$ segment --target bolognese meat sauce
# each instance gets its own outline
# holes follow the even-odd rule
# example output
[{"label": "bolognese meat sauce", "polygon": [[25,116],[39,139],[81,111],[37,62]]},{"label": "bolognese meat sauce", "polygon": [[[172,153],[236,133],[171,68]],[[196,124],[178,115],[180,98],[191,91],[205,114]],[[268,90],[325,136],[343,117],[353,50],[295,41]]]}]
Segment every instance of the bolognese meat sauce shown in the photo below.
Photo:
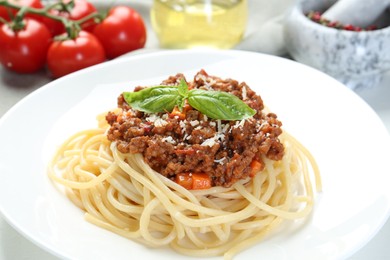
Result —
[{"label": "bolognese meat sauce", "polygon": [[[253,163],[256,162],[257,166],[256,170],[264,170],[263,156],[273,160],[280,160],[284,153],[284,148],[278,137],[282,132],[280,122],[275,114],[263,112],[264,107],[262,99],[244,82],[240,83],[232,79],[223,79],[209,75],[202,69],[194,76],[194,80],[187,83],[190,89],[194,88],[229,92],[242,100],[250,107],[256,110],[256,114],[250,118],[237,121],[213,120],[186,104],[181,113],[165,113],[149,114],[132,109],[125,101],[123,95],[118,96],[118,107],[122,109],[120,113],[109,112],[106,117],[107,122],[111,125],[107,135],[110,141],[116,141],[117,149],[122,153],[141,153],[149,166],[167,178],[175,179],[176,175],[189,172],[205,173],[210,177],[212,186],[218,186],[229,187],[237,181],[253,176]],[[164,80],[161,85],[178,85],[181,79],[186,79],[181,73]],[[135,92],[144,88],[136,87]]]}]

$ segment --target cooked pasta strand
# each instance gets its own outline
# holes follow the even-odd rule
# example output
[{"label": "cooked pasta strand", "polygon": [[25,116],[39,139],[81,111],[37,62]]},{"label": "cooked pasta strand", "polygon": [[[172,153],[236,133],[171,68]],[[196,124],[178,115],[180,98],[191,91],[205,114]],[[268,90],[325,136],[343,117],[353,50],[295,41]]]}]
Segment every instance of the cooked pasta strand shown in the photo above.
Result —
[{"label": "cooked pasta strand", "polygon": [[318,167],[313,157],[305,147],[287,133],[282,134],[281,139],[286,148],[286,153],[282,161],[276,162],[264,158],[266,165],[265,169],[250,180],[240,181],[229,188],[216,187],[206,190],[188,190],[157,173],[146,164],[140,154],[121,154],[116,148],[115,143],[109,144],[105,135],[107,125],[100,121],[102,128],[80,132],[67,140],[59,149],[49,167],[49,178],[65,187],[72,201],[86,212],[85,217],[91,223],[146,245],[156,247],[169,246],[181,254],[196,256],[211,256],[224,255],[226,259],[230,259],[241,251],[253,245],[275,230],[285,219],[299,219],[309,215],[313,207],[314,195],[312,186],[311,175],[315,177],[316,190],[322,190]]}]

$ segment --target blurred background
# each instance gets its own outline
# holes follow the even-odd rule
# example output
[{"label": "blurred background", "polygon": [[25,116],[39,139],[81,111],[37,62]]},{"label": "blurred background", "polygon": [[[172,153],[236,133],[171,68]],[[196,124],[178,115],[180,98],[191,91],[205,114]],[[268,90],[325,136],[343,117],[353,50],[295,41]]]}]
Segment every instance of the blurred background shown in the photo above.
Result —
[{"label": "blurred background", "polygon": [[[256,0],[230,1],[226,0],[224,4],[241,5],[242,9],[236,10],[239,15],[230,15],[229,19],[233,19],[233,23],[237,26],[233,39],[225,39],[218,41],[223,35],[219,34],[213,41],[211,45],[207,46],[207,39],[196,47],[206,47],[244,50],[280,56],[290,59],[294,59],[287,47],[289,43],[285,41],[286,19],[299,2],[294,0]],[[114,58],[132,55],[137,55],[147,52],[159,51],[163,49],[187,48],[192,47],[191,33],[196,33],[194,28],[181,31],[173,43],[163,37],[168,33],[174,33],[170,24],[166,23],[169,16],[151,0],[89,0],[100,11],[105,11],[115,6],[124,5],[133,8],[141,16],[146,28],[146,40],[143,46]],[[54,79],[46,66],[32,73],[18,73],[4,66],[0,66],[0,117],[21,99]],[[0,217],[0,259],[56,259],[21,236]],[[390,132],[390,74],[389,70],[383,70],[379,81],[353,90],[373,108],[381,118]],[[390,223],[389,221],[373,240],[351,259],[383,259],[390,258],[390,249],[387,244],[390,237]],[[186,1],[178,0],[173,10],[180,11]],[[389,28],[385,28],[380,30],[390,38]],[[317,25],[321,27],[313,27],[321,33],[326,25]],[[384,52],[389,53],[390,45],[384,45]],[[389,12],[385,11],[384,20],[389,18]],[[49,4],[55,1],[42,1],[43,4]],[[313,22],[308,19],[304,22],[308,22],[311,27]],[[204,12],[213,12],[203,7]],[[187,19],[188,15],[179,19]],[[162,0],[157,2],[171,2]],[[336,2],[323,0],[325,2]]]}]

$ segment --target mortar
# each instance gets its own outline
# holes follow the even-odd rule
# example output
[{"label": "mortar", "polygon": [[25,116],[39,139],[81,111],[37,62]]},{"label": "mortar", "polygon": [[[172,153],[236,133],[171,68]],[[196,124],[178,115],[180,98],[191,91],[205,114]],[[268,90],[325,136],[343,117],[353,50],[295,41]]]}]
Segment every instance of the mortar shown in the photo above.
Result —
[{"label": "mortar", "polygon": [[[383,28],[370,31],[350,31],[333,28],[328,27],[310,20],[306,15],[309,11],[317,11],[324,12],[337,1],[333,0],[300,0],[292,9],[285,22],[284,38],[287,50],[292,57],[297,61],[318,69],[326,73],[340,81],[352,89],[357,89],[363,87],[372,87],[378,84],[381,80],[383,73],[390,70],[390,24],[387,20]],[[390,13],[388,9],[383,17],[390,17]]]}]

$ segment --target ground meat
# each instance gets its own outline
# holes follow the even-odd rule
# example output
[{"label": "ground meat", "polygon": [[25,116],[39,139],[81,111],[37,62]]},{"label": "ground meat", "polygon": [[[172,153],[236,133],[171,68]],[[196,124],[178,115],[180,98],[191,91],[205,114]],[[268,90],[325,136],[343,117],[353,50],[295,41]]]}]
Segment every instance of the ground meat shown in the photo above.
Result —
[{"label": "ground meat", "polygon": [[[173,179],[177,174],[192,172],[207,173],[211,178],[213,186],[229,187],[237,181],[251,177],[251,164],[253,160],[259,161],[264,165],[263,158],[268,158],[272,160],[280,160],[284,153],[284,147],[278,138],[282,132],[281,123],[273,113],[264,114],[264,107],[262,99],[245,83],[230,79],[223,79],[209,75],[202,70],[195,75],[193,81],[187,82],[190,88],[224,91],[234,94],[258,112],[254,116],[246,120],[236,121],[214,120],[209,118],[198,111],[190,107],[186,110],[185,117],[172,116],[168,113],[149,114],[134,110],[126,103],[122,95],[118,96],[118,106],[121,112],[109,112],[106,117],[107,122],[111,125],[107,135],[109,140],[117,143],[118,150],[123,153],[142,153],[145,160],[154,170],[167,177]],[[160,85],[178,85],[181,79],[185,79],[184,74],[178,74],[163,81]],[[145,88],[140,86],[135,91]]]}]

